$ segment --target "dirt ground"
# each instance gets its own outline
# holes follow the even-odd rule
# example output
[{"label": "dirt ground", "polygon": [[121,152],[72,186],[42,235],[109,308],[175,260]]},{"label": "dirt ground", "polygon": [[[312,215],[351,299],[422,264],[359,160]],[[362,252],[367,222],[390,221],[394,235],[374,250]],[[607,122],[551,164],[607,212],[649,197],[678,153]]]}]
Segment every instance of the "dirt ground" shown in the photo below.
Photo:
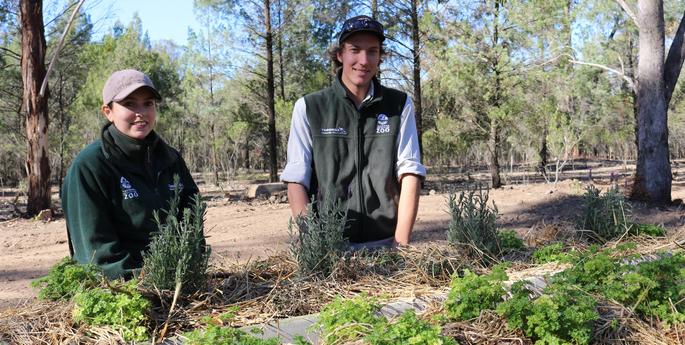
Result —
[{"label": "dirt ground", "polygon": [[[287,224],[290,215],[287,203],[264,200],[242,201],[233,194],[201,186],[209,204],[206,220],[206,231],[208,242],[212,247],[212,263],[220,267],[229,263],[244,262],[280,251],[287,250],[289,237]],[[35,297],[36,291],[30,287],[31,280],[46,274],[51,266],[68,254],[65,221],[61,218],[47,222],[17,218],[0,220],[0,309],[19,305]],[[581,209],[582,197],[589,175],[586,170],[576,172],[575,179],[572,171],[564,174],[568,179],[554,185],[542,182],[531,183],[529,178],[509,174],[505,179],[509,184],[502,188],[490,191],[490,197],[499,208],[499,226],[518,231],[524,238],[542,225],[575,220]],[[423,191],[413,241],[417,243],[446,238],[445,232],[449,222],[446,203],[447,191],[465,181],[479,177],[474,175],[444,177],[430,178]],[[685,223],[685,213],[682,205],[656,209],[634,204],[634,213],[638,221],[645,223],[662,224],[670,230],[680,229]],[[595,184],[604,189],[609,185],[609,169],[605,169],[603,177],[598,169],[593,177]],[[685,182],[679,182],[677,177],[673,184],[672,198],[685,199]],[[623,186],[627,183],[622,177],[618,183]]]}]

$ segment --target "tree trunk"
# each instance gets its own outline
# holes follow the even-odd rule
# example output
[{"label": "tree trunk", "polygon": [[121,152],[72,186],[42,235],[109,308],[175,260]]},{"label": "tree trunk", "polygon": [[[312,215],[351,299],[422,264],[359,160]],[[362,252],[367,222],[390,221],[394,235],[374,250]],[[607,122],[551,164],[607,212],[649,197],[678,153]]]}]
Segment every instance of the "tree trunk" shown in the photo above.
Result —
[{"label": "tree trunk", "polygon": [[413,53],[413,88],[414,96],[415,116],[420,153],[423,155],[422,135],[423,131],[422,122],[422,103],[421,80],[420,39],[419,32],[418,9],[418,4],[419,0],[411,0],[412,41],[413,45],[412,51]]},{"label": "tree trunk", "polygon": [[267,79],[267,95],[268,109],[269,151],[270,182],[278,182],[277,169],[277,141],[275,121],[275,100],[273,61],[273,40],[271,28],[271,21],[270,0],[264,0],[264,6],[266,47]]},{"label": "tree trunk", "polygon": [[548,162],[547,158],[548,154],[548,147],[547,143],[548,129],[546,123],[543,128],[543,133],[541,137],[541,140],[539,154],[539,162],[538,169],[542,175],[545,179],[547,175],[547,166]]},{"label": "tree trunk", "polygon": [[489,167],[491,178],[491,182],[492,188],[500,188],[502,185],[500,175],[500,167],[498,159],[500,151],[499,124],[497,119],[493,117],[490,124],[490,130],[488,143],[489,163]]},{"label": "tree trunk", "polygon": [[246,141],[242,146],[242,152],[241,157],[243,164],[243,168],[248,169],[250,169],[250,153],[249,146]]},{"label": "tree trunk", "polygon": [[638,105],[637,134],[638,155],[636,173],[631,198],[655,204],[665,204],[671,202],[671,188],[672,178],[669,158],[666,93],[664,78],[664,31],[663,2],[659,0],[638,0],[639,27],[639,49],[637,79],[637,101]]},{"label": "tree trunk", "polygon": [[284,68],[283,47],[282,39],[283,31],[282,15],[283,13],[282,4],[282,0],[278,0],[278,11],[277,15],[278,21],[277,47],[279,58],[279,84],[280,94],[281,100],[285,101],[285,72]]},{"label": "tree trunk", "polygon": [[28,181],[28,192],[27,215],[32,216],[43,210],[51,207],[49,180],[51,172],[48,157],[48,127],[49,123],[48,110],[48,92],[41,98],[39,94],[40,88],[46,73],[45,64],[45,54],[46,48],[41,0],[21,0],[20,5],[22,54],[21,59],[21,70],[23,85],[23,108],[26,115],[27,145],[27,155],[26,166]]}]

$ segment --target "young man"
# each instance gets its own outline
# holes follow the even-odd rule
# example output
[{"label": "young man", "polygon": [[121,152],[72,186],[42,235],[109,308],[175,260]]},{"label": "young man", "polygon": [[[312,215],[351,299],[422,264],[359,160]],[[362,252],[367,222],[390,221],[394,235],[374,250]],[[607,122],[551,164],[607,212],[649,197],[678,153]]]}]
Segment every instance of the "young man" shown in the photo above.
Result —
[{"label": "young man", "polygon": [[417,132],[411,99],[404,93],[381,85],[376,77],[383,53],[384,32],[381,24],[368,16],[358,16],[346,20],[339,35],[338,45],[331,50],[331,57],[338,68],[337,77],[332,86],[299,99],[294,107],[288,146],[288,161],[280,179],[288,184],[288,196],[293,217],[305,212],[311,195],[316,195],[318,200],[329,198],[343,201],[347,206],[347,223],[345,233],[353,248],[398,245],[405,245],[409,243],[417,212],[421,178],[425,177],[426,171],[420,160]]}]

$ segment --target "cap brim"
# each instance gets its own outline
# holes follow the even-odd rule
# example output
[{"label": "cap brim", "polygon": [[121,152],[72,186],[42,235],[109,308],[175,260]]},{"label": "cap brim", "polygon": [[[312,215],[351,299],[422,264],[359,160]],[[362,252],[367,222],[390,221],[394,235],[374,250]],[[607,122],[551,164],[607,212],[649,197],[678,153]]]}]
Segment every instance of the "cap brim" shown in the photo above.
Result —
[{"label": "cap brim", "polygon": [[137,83],[130,85],[122,90],[112,98],[112,102],[118,102],[124,99],[129,95],[139,88],[144,87],[150,90],[154,95],[157,100],[161,100],[161,96],[158,91],[154,88],[144,83]]},{"label": "cap brim", "polygon": [[378,33],[379,32],[374,30],[368,29],[360,29],[355,31],[349,32],[341,36],[340,37],[338,43],[342,44],[346,39],[355,34],[362,33],[369,33],[375,36],[379,39],[381,43],[385,41],[385,36]]}]

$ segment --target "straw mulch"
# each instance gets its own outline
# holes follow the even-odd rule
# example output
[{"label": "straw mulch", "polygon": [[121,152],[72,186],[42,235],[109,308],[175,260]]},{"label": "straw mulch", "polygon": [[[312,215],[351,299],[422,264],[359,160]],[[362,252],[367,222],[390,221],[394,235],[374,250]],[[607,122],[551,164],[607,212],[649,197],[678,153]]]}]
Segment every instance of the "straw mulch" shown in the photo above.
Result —
[{"label": "straw mulch", "polygon": [[[395,250],[353,254],[342,259],[330,277],[324,279],[298,274],[296,263],[289,254],[281,253],[266,259],[241,265],[233,265],[213,272],[207,289],[192,296],[181,296],[173,312],[169,314],[173,291],[146,291],[142,292],[153,302],[149,326],[155,338],[159,338],[162,329],[168,324],[164,337],[173,336],[204,325],[202,319],[208,316],[220,323],[219,316],[237,306],[235,316],[227,325],[235,327],[262,323],[282,318],[316,313],[336,296],[350,297],[362,293],[386,300],[398,297],[418,297],[447,293],[452,275],[467,269],[481,273],[486,271],[484,259],[473,254],[468,248],[451,246],[444,242],[433,242],[428,244]],[[65,302],[50,302],[35,300],[31,304],[0,312],[0,340],[15,344],[114,344],[123,343],[121,336],[111,329],[74,325],[71,319],[72,304]],[[685,326],[681,324],[665,329],[657,322],[643,320],[624,307],[603,301],[599,307],[600,319],[596,323],[593,344],[685,344]],[[484,312],[477,319],[445,325],[443,333],[454,337],[462,344],[531,344],[522,334],[507,329],[505,320],[492,312]],[[634,252],[647,256],[659,251],[682,248],[685,230],[681,229],[666,238],[653,239],[641,237]],[[509,259],[517,260],[510,269],[535,274],[551,274],[561,268],[535,266],[526,262],[531,252],[509,255]],[[558,224],[545,226],[549,241],[560,235],[567,226]],[[567,236],[564,240],[580,247],[588,246]],[[606,244],[614,246],[623,241]]]},{"label": "straw mulch", "polygon": [[[303,276],[297,272],[297,265],[290,255],[283,253],[258,261],[214,271],[208,287],[203,292],[180,297],[170,316],[169,311],[173,296],[173,291],[142,291],[153,303],[150,318],[154,336],[158,337],[167,322],[166,337],[176,335],[203,325],[202,319],[208,316],[218,321],[220,315],[238,308],[229,325],[235,327],[263,323],[278,319],[315,313],[337,296],[350,297],[362,293],[385,300],[398,297],[413,297],[446,292],[452,274],[460,272],[465,268],[475,271],[483,271],[483,266],[475,266],[456,248],[447,244],[434,242],[429,245],[367,253],[357,252],[344,258],[329,277],[324,279],[311,276]],[[100,344],[123,343],[122,338],[114,331],[108,329],[73,325],[71,318],[72,304],[65,302],[51,302],[36,300],[25,306],[0,312],[0,339],[19,344],[96,343]]]}]

